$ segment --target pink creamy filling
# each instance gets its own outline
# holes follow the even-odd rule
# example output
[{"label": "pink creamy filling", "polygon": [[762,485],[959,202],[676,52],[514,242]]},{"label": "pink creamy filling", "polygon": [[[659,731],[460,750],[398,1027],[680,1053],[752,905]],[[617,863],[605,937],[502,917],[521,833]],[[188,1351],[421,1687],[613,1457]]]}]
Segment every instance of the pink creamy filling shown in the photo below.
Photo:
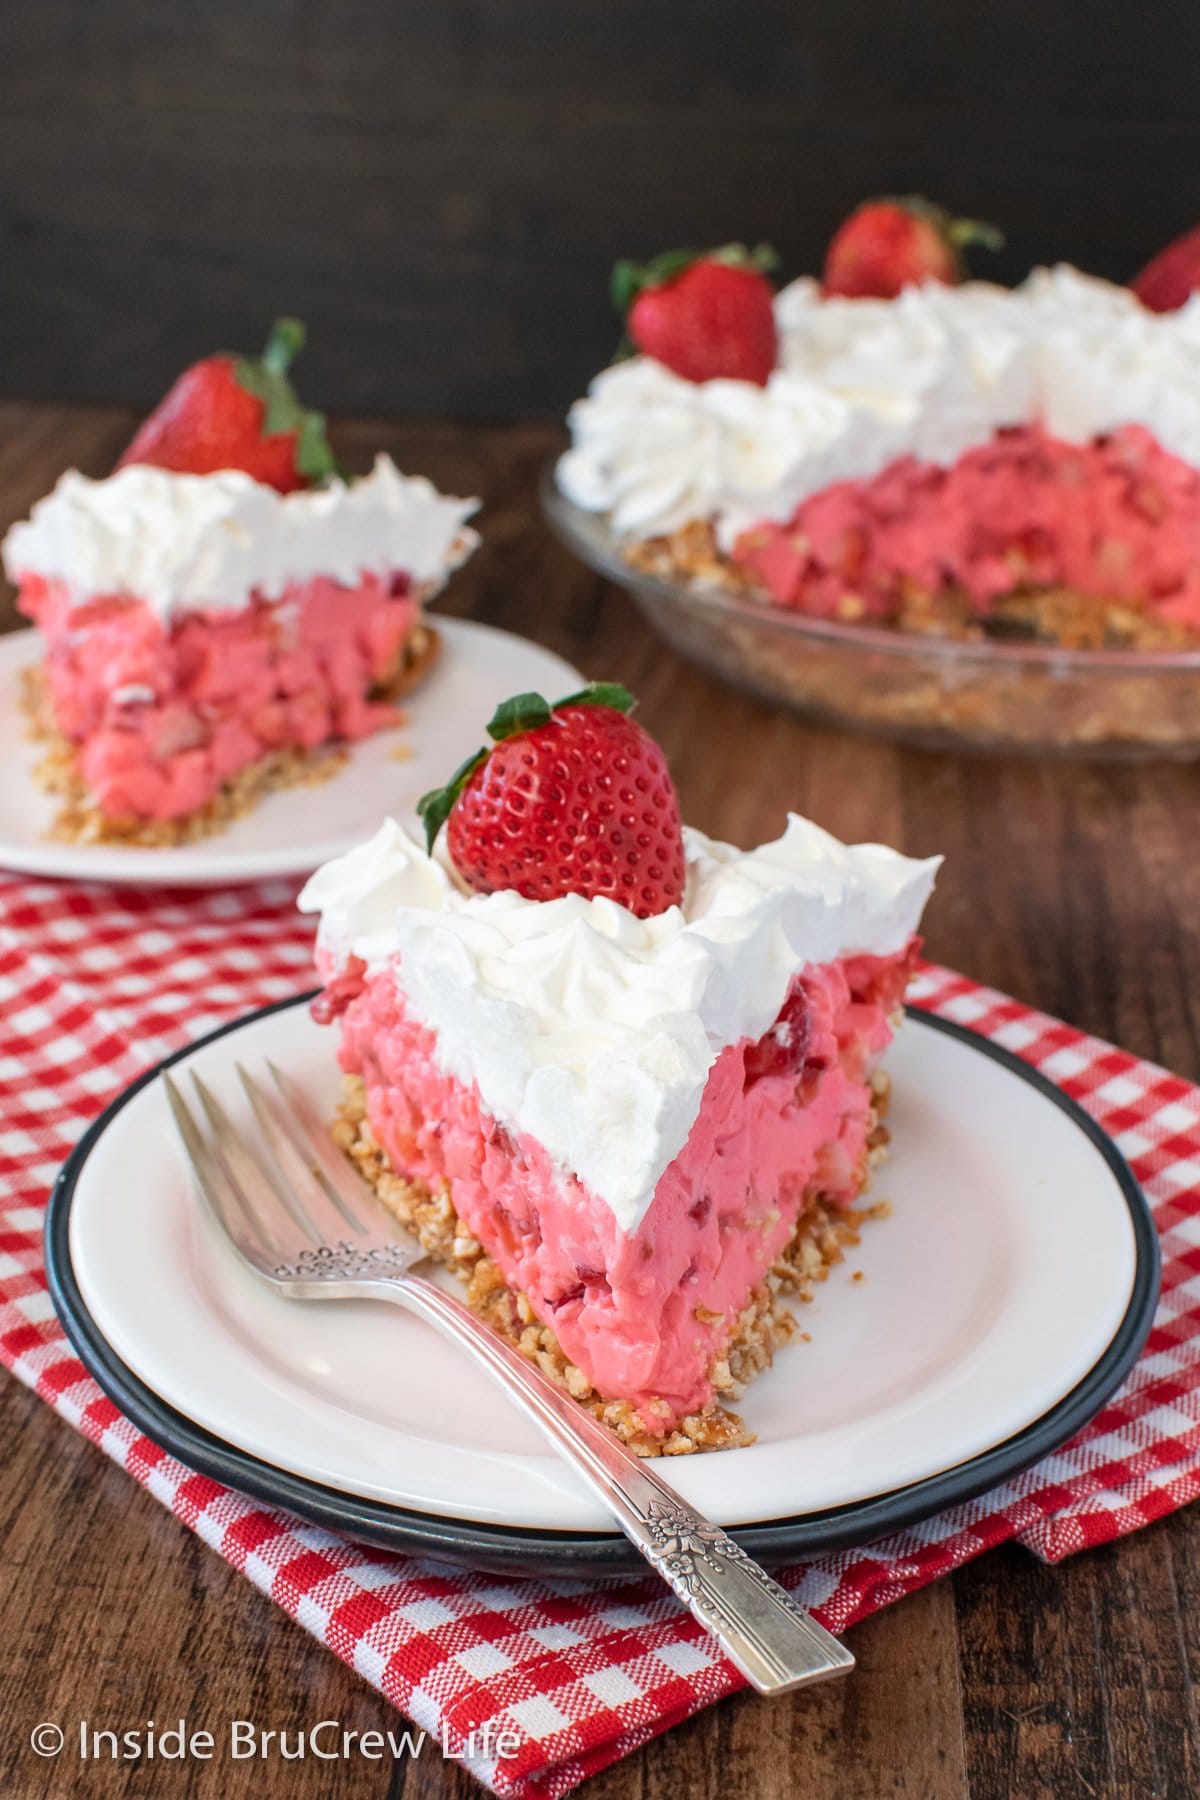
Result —
[{"label": "pink creamy filling", "polygon": [[352,588],[322,577],[291,585],[276,602],[255,599],[244,609],[188,612],[169,624],[139,600],[125,595],[101,596],[73,605],[63,585],[28,574],[21,579],[18,605],[46,637],[45,675],[57,729],[79,746],[81,774],[106,815],[166,819],[191,813],[211,799],[225,781],[272,750],[287,747],[310,749],[332,739],[357,739],[396,720],[396,708],[371,696],[396,673],[399,654],[418,620],[419,604],[406,576],[366,575]]},{"label": "pink creamy filling", "polygon": [[601,1197],[555,1166],[537,1140],[510,1131],[488,1113],[475,1086],[466,1087],[439,1066],[436,1037],[407,1013],[394,967],[362,982],[344,974],[327,989],[318,1016],[341,1016],[340,1065],[364,1078],[370,1124],[396,1170],[436,1187],[447,1182],[457,1214],[499,1266],[509,1287],[523,1294],[602,1397],[634,1400],[649,1431],[661,1431],[714,1400],[708,1371],[734,1330],[749,1295],[792,1235],[806,1192],[813,1187],[847,1204],[857,1192],[869,1125],[869,1074],[892,1036],[889,1016],[902,995],[916,949],[889,958],[858,957],[807,969],[798,977],[777,1023],[763,1040],[726,1047],[710,1073],[697,1119],[684,1148],[662,1175],[642,1224],[627,1235]]},{"label": "pink creamy filling", "polygon": [[934,594],[948,588],[966,591],[982,617],[996,598],[1020,590],[1066,587],[1100,598],[1144,604],[1159,617],[1200,631],[1200,471],[1166,450],[1141,426],[1127,426],[1084,446],[1069,445],[1032,426],[1007,430],[945,470],[904,457],[870,481],[837,483],[805,501],[788,523],[758,525],[739,539],[734,557],[758,576],[776,601],[818,616],[836,616],[847,595],[861,601],[868,617],[886,620],[896,615],[906,585]]}]

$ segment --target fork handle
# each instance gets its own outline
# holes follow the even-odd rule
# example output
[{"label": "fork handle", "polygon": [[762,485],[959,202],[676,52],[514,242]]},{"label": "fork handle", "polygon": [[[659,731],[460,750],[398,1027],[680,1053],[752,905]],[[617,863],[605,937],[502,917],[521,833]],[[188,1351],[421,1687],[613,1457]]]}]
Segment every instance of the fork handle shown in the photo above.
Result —
[{"label": "fork handle", "polygon": [[624,1533],[754,1687],[763,1694],[780,1693],[851,1671],[855,1658],[722,1530],[689,1505],[655,1470],[560,1390],[540,1368],[506,1343],[460,1300],[421,1277],[410,1276],[378,1283],[379,1293],[419,1314],[468,1351],[475,1363],[493,1376],[611,1511]]}]

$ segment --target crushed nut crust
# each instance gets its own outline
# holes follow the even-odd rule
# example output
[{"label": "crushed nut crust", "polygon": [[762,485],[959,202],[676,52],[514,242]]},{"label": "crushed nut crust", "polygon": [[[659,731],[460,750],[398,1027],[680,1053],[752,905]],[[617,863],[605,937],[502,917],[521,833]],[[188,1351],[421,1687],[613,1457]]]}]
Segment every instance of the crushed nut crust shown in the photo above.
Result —
[{"label": "crushed nut crust", "polygon": [[[837,615],[844,623],[860,621],[914,635],[982,642],[993,638],[1008,642],[1053,644],[1072,649],[1194,650],[1200,641],[1194,630],[1154,615],[1148,608],[1128,599],[1106,599],[1067,588],[1017,590],[995,598],[986,619],[979,617],[964,589],[948,589],[935,594],[908,583],[902,591],[896,619],[868,618],[864,599],[849,590],[842,596]],[[696,520],[665,536],[633,542],[624,549],[625,560],[634,568],[658,578],[719,585],[732,596],[778,605],[750,572],[720,551],[712,523]],[[791,614],[799,609],[784,606],[780,609]]]},{"label": "crushed nut crust", "polygon": [[[1156,755],[1193,759],[1200,751],[1200,671],[1196,666],[1200,635],[1135,602],[1101,599],[1068,589],[1016,592],[997,602],[988,620],[978,619],[963,592],[930,593],[912,588],[903,597],[900,619],[890,624],[868,618],[863,595],[844,593],[837,614],[849,628],[834,637],[822,634],[822,621],[771,600],[750,574],[722,555],[710,525],[698,520],[669,536],[627,545],[622,553],[631,567],[672,585],[679,602],[653,606],[654,621],[669,643],[729,681],[818,718],[938,749],[952,744],[1044,755],[1045,751],[1123,759]],[[858,624],[894,637],[899,654],[882,656],[852,642]],[[1057,651],[1096,653],[1092,664],[1063,666],[1056,658]],[[1138,664],[1142,656],[1179,658],[1174,665]],[[719,608],[702,602],[714,593],[733,603]],[[1015,652],[1052,652],[1032,659]]]},{"label": "crushed nut crust", "polygon": [[[676,1455],[746,1446],[756,1439],[739,1416],[720,1405],[680,1419],[666,1433],[648,1430],[645,1418],[664,1402],[606,1401],[595,1393],[583,1372],[568,1361],[553,1332],[536,1319],[526,1295],[509,1289],[500,1270],[458,1218],[447,1186],[433,1192],[423,1183],[395,1174],[367,1119],[365,1089],[360,1077],[347,1076],[331,1135],[387,1209],[416,1236],[429,1255],[452,1270],[465,1285],[470,1307],[641,1456]],[[727,1344],[708,1373],[722,1400],[738,1400],[748,1383],[772,1363],[776,1350],[799,1334],[788,1300],[804,1302],[859,1240],[864,1222],[891,1215],[888,1201],[852,1209],[813,1195],[801,1213],[794,1235],[733,1325]],[[872,1158],[883,1154],[888,1132],[883,1122],[890,1091],[886,1076],[873,1077],[873,1123],[859,1183],[860,1194],[869,1178]]]},{"label": "crushed nut crust", "polygon": [[[23,671],[20,703],[28,721],[28,735],[46,748],[32,771],[39,787],[63,801],[49,834],[53,841],[144,848],[180,847],[218,833],[253,810],[268,793],[299,785],[319,785],[337,774],[348,762],[348,751],[340,744],[324,744],[310,750],[292,746],[273,751],[238,771],[205,806],[179,818],[152,821],[135,815],[107,816],[100,809],[80,773],[77,746],[56,729],[41,668]],[[441,637],[431,626],[420,624],[405,643],[396,675],[373,693],[372,698],[396,702],[425,679],[440,654]]]}]

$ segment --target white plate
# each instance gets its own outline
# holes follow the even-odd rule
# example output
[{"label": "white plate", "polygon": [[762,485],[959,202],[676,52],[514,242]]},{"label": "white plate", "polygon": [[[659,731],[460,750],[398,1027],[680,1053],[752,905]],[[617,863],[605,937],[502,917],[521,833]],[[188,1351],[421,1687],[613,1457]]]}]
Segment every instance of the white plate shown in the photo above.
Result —
[{"label": "white plate", "polygon": [[[893,1046],[893,1154],[878,1185],[895,1214],[866,1228],[862,1246],[802,1311],[810,1341],[793,1343],[749,1390],[740,1408],[760,1439],[751,1449],[672,1461],[667,1472],[685,1496],[724,1525],[790,1518],[888,1493],[967,1462],[1039,1420],[1092,1371],[1128,1315],[1138,1261],[1131,1202],[1111,1153],[1046,1093],[972,1041],[947,1035],[915,1015]],[[264,1462],[350,1495],[453,1520],[574,1532],[601,1529],[612,1522],[486,1379],[425,1325],[382,1302],[297,1306],[269,1292],[241,1264],[195,1203],[159,1082],[154,1079],[111,1116],[75,1171],[69,1218],[69,1257],[85,1309],[118,1360],[175,1411]],[[285,1065],[331,1113],[337,1088],[331,1033],[295,1007],[253,1018],[188,1056],[240,1119],[246,1114],[232,1065],[271,1056]]]},{"label": "white plate", "polygon": [[[19,699],[20,671],[40,660],[40,637],[32,630],[0,636],[0,800],[0,867],[41,875],[127,884],[223,885],[306,873],[372,834],[385,813],[413,822],[420,794],[443,782],[484,739],[484,727],[496,705],[511,694],[535,689],[554,699],[580,685],[581,677],[567,662],[544,648],[494,627],[431,614],[443,640],[442,654],[426,682],[404,701],[405,724],[351,746],[348,765],[327,783],[278,791],[219,835],[187,846],[157,850],[57,843],[48,836],[57,804],[37,788],[30,771],[38,753],[25,734]],[[396,757],[400,746],[412,752],[404,761]]]}]

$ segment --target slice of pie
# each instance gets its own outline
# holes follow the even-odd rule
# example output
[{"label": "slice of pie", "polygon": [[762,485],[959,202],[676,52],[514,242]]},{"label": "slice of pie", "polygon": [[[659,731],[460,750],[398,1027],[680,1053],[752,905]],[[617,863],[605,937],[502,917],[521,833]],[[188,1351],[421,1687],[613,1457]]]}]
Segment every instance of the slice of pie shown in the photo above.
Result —
[{"label": "slice of pie", "polygon": [[425,803],[428,849],[389,819],[373,839],[319,870],[301,895],[301,909],[320,914],[318,1019],[337,1020],[347,1093],[334,1134],[389,1208],[466,1281],[477,1310],[643,1453],[682,1452],[750,1441],[741,1421],[724,1409],[793,1329],[783,1296],[819,1278],[857,1232],[856,1202],[883,1141],[887,1083],[880,1068],[917,950],[916,930],[938,866],[871,845],[849,848],[797,816],[778,840],[746,853],[683,827],[662,751],[628,715],[623,690],[603,685],[554,706],[524,695],[492,720],[494,743]]},{"label": "slice of pie", "polygon": [[46,652],[26,695],[36,733],[50,744],[37,778],[64,800],[55,835],[76,840],[160,845],[184,841],[220,828],[271,787],[331,774],[345,754],[337,747],[400,720],[396,702],[431,667],[438,645],[422,606],[477,541],[465,523],[477,503],[441,496],[426,479],[404,477],[385,455],[360,479],[343,478],[325,444],[319,415],[302,412],[286,378],[286,361],[298,341],[291,321],[282,321],[261,361],[214,356],[188,370],[140,431],[112,474],[96,481],[70,470],[3,542],[4,565],[18,588],[18,607],[40,628]]}]

